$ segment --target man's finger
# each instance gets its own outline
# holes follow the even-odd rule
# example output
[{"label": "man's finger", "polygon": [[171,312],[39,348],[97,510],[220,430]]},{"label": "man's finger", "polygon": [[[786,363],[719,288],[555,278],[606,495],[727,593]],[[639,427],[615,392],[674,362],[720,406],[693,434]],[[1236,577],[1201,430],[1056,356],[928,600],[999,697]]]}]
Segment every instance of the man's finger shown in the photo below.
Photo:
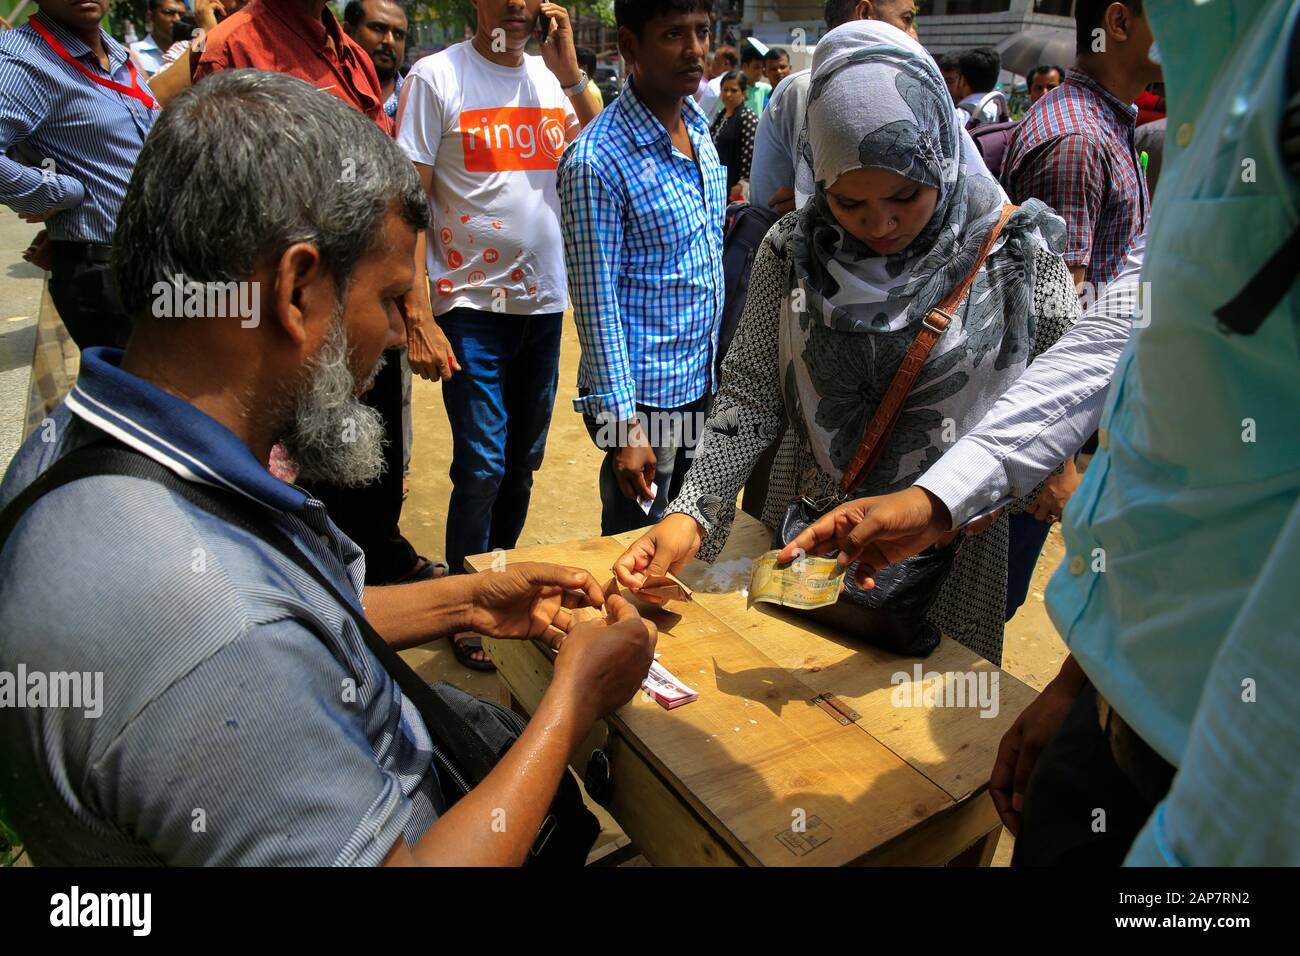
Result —
[{"label": "man's finger", "polygon": [[539,639],[554,651],[559,652],[563,643],[567,637],[567,632],[563,631],[551,626],[541,635]]},{"label": "man's finger", "polygon": [[1023,808],[1024,795],[1027,790],[1029,781],[1038,758],[1041,748],[1026,740],[1021,750],[1016,764],[1013,787],[1012,808],[1017,812],[1021,812]]},{"label": "man's finger", "polygon": [[786,545],[777,558],[778,563],[786,563],[803,555],[819,553],[819,550],[832,550],[826,546],[835,542],[836,536],[836,519],[833,512],[815,521]]},{"label": "man's finger", "polygon": [[599,584],[589,572],[581,568],[565,567],[564,579],[558,582],[569,591],[580,592],[585,595],[591,606],[596,607],[604,606],[605,598],[605,593]]},{"label": "man's finger", "polygon": [[619,595],[610,595],[605,604],[606,618],[609,623],[616,623],[620,621],[634,619],[640,616],[635,608],[627,601]]},{"label": "man's finger", "polygon": [[643,536],[624,552],[613,565],[612,570],[615,576],[615,581],[625,587],[635,590],[640,588],[644,584],[645,576],[636,569],[645,560],[648,565],[647,552],[647,536]]},{"label": "man's finger", "polygon": [[566,634],[571,630],[574,622],[574,618],[573,613],[561,606],[556,612],[550,624],[553,627]]}]

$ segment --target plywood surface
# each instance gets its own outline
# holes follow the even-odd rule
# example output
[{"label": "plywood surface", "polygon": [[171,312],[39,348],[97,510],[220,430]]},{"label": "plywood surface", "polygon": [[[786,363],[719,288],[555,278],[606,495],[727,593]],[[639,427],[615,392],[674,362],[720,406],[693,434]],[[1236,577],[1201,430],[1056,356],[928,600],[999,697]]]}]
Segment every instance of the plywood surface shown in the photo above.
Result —
[{"label": "plywood surface", "polygon": [[[870,735],[853,725],[843,725],[809,702],[818,693],[701,604],[648,613],[660,627],[659,658],[666,668],[701,691],[700,700],[668,712],[641,693],[618,713],[611,723],[638,754],[673,787],[700,817],[728,839],[734,852],[745,862],[769,865],[837,865],[861,858],[954,804],[945,792]],[[511,551],[507,561],[542,560],[584,567],[603,580],[622,547],[609,538]],[[505,670],[507,679],[527,653],[494,641],[493,650],[513,656]],[[545,677],[541,654],[530,646],[532,679]],[[490,555],[468,559],[471,567],[489,567]]]},{"label": "plywood surface", "polygon": [[[694,560],[679,576],[695,590],[695,601],[792,676],[818,693],[834,693],[861,714],[859,726],[959,801],[986,786],[1001,736],[1036,694],[1029,686],[947,637],[927,660],[900,657],[845,636],[783,608],[762,604],[745,607],[752,558],[771,549],[771,532],[742,511],[722,552],[712,566]],[[938,698],[945,706],[925,705],[927,688],[945,687]],[[625,546],[638,538],[639,531],[617,537]]]}]

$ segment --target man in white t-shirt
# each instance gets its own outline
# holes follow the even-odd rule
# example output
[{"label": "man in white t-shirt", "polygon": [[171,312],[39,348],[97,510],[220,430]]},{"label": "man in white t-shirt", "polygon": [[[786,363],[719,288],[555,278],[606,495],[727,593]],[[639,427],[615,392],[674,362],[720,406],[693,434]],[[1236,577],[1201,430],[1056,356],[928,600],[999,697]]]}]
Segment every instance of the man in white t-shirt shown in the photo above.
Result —
[{"label": "man in white t-shirt", "polygon": [[[568,302],[557,190],[557,166],[565,147],[598,112],[594,85],[578,65],[568,14],[561,5],[537,0],[476,0],[477,28],[473,38],[417,62],[406,79],[399,104],[397,141],[415,163],[431,201],[431,226],[417,244],[415,289],[405,300],[410,366],[417,375],[443,382],[443,396],[453,434],[452,491],[446,530],[446,554],[452,573],[462,573],[467,555],[514,547],[526,517],[534,473],[541,465],[557,385],[562,318]],[[455,644],[458,661],[474,669],[493,669],[474,635],[461,635]],[[530,37],[540,40],[542,56],[524,54]]]}]

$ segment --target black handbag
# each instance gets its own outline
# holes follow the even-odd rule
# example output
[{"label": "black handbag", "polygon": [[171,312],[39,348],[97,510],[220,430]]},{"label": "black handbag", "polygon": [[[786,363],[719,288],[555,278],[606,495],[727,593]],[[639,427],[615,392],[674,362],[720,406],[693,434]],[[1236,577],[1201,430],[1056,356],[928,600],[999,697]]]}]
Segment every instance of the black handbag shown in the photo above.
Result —
[{"label": "black handbag", "polygon": [[[941,635],[926,619],[953,564],[965,535],[959,534],[948,546],[927,550],[874,572],[874,589],[859,588],[854,579],[856,561],[845,574],[845,588],[834,605],[798,612],[885,649],[904,656],[927,657],[938,645]],[[952,321],[1003,226],[1018,207],[1006,203],[1000,219],[984,239],[973,266],[960,284],[927,315],[874,415],[842,479],[838,495],[819,502],[804,497],[790,503],[774,537],[774,547],[783,548],[816,520],[852,496],[876,464],[928,355]]]},{"label": "black handbag", "polygon": [[[433,740],[433,757],[444,801],[448,808],[487,776],[525,728],[526,722],[513,712],[493,702],[476,698],[443,681],[430,686],[411,669],[336,587],[270,519],[270,510],[239,494],[185,481],[152,459],[106,436],[67,453],[19,494],[0,515],[0,550],[22,515],[41,496],[62,485],[91,475],[115,474],[155,481],[219,518],[254,535],[285,555],[316,581],[354,621],[369,648],[406,697],[416,706]],[[582,867],[600,831],[599,821],[587,808],[572,772],[567,769],[524,865]]]}]

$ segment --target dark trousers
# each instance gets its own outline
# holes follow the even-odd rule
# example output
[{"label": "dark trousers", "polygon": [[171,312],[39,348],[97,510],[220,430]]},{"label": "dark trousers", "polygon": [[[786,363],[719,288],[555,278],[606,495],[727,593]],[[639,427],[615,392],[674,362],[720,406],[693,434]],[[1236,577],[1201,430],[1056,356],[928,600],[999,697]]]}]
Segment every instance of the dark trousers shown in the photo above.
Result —
[{"label": "dark trousers", "polygon": [[1012,866],[1054,866],[1119,867],[1159,800],[1143,796],[1115,761],[1110,744],[1099,723],[1096,690],[1090,682],[1083,689],[1057,735],[1039,755],[1025,794],[1020,833],[1015,844]]},{"label": "dark trousers", "polygon": [[1017,512],[1008,516],[1008,532],[1009,536],[1006,620],[1010,620],[1026,600],[1035,568],[1051,527],[1051,523],[1039,520],[1027,512]]},{"label": "dark trousers", "polygon": [[380,585],[393,582],[413,571],[419,556],[399,530],[402,505],[403,459],[401,357],[400,349],[385,351],[386,363],[362,401],[382,414],[385,430],[385,467],[381,476],[370,484],[357,488],[302,482],[303,487],[325,504],[328,514],[337,526],[364,551],[366,564],[366,585]]},{"label": "dark trousers", "polygon": [[78,348],[83,350],[95,346],[124,347],[131,331],[131,324],[123,309],[111,266],[111,246],[79,242],[52,242],[52,262],[48,289],[52,300],[66,329]]},{"label": "dark trousers", "polygon": [[541,468],[556,394],[563,317],[561,312],[522,316],[457,307],[438,320],[462,369],[441,386],[453,438],[452,489],[446,528],[446,559],[453,573],[462,573],[467,556],[515,547],[526,520],[535,472]]},{"label": "dark trousers", "polygon": [[614,462],[618,449],[618,430],[614,425],[598,422],[593,416],[584,414],[584,423],[597,447],[605,453],[599,475],[599,489],[602,505],[602,536],[609,536],[656,524],[663,518],[670,502],[677,496],[692,461],[695,449],[702,437],[704,422],[712,403],[712,397],[707,393],[689,404],[670,409],[660,409],[637,404],[636,410],[642,421],[642,431],[655,451],[657,494],[647,514],[637,502],[623,495],[614,471]]}]

